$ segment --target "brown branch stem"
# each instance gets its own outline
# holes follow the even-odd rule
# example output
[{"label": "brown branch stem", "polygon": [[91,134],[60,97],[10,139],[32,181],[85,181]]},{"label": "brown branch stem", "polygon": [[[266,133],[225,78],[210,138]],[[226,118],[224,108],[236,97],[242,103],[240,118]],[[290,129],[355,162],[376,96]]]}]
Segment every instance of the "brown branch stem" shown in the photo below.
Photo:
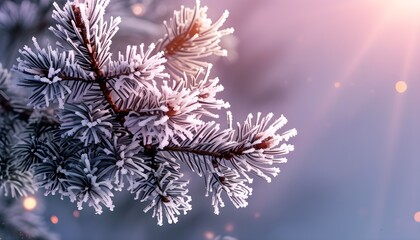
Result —
[{"label": "brown branch stem", "polygon": [[195,149],[183,147],[169,146],[167,146],[163,148],[164,151],[183,152],[194,153],[192,154],[211,156],[211,157],[220,158],[224,158],[224,154],[221,153],[208,151]]},{"label": "brown branch stem", "polygon": [[165,55],[174,55],[184,47],[184,44],[194,36],[200,33],[200,31],[201,23],[197,20],[190,25],[186,32],[180,34],[174,37],[164,48]]},{"label": "brown branch stem", "polygon": [[184,147],[171,146],[167,146],[163,148],[163,152],[164,151],[183,152],[192,153],[194,154],[208,156],[220,159],[224,159],[228,160],[232,159],[234,155],[240,155],[244,154],[242,153],[247,149],[241,148],[235,151],[231,151],[222,153],[209,151]]},{"label": "brown branch stem", "polygon": [[110,106],[117,116],[117,120],[123,125],[125,120],[125,116],[127,116],[130,110],[129,109],[123,110],[120,109],[115,102],[112,96],[111,91],[107,86],[107,82],[108,78],[104,74],[98,63],[96,48],[95,44],[90,41],[87,34],[87,30],[83,22],[81,15],[80,9],[77,5],[72,5],[73,12],[74,12],[76,27],[80,29],[80,33],[86,48],[87,48],[89,53],[89,57],[91,61],[91,70],[95,73],[97,78],[94,82],[99,84],[100,89],[103,95]]},{"label": "brown branch stem", "polygon": [[271,147],[270,142],[269,142],[272,138],[273,137],[268,137],[265,139],[260,143],[252,145],[246,148],[244,147],[243,146],[235,150],[231,150],[223,153],[196,149],[185,147],[171,146],[167,146],[163,148],[163,151],[184,152],[193,153],[193,154],[209,156],[216,158],[221,159],[231,160],[234,156],[244,154],[244,152],[252,148],[257,149],[255,150],[264,149]]}]

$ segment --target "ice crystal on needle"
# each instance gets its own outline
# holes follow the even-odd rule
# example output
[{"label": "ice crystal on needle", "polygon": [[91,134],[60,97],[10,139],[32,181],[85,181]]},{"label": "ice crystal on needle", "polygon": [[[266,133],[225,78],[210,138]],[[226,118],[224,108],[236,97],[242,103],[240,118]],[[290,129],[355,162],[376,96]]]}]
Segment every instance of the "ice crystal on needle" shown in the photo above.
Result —
[{"label": "ice crystal on needle", "polygon": [[[142,202],[146,202],[145,212],[152,212],[159,225],[178,222],[178,216],[191,210],[191,199],[187,186],[192,179],[185,179],[182,172],[188,168],[205,179],[206,196],[210,194],[216,215],[224,205],[224,193],[235,207],[246,207],[252,191],[251,185],[253,174],[269,181],[279,173],[278,164],[286,162],[284,156],[295,148],[286,142],[297,133],[295,129],[278,133],[288,120],[283,116],[277,119],[271,113],[265,116],[259,113],[255,119],[251,113],[245,121],[233,128],[231,114],[229,113],[229,127],[224,129],[208,118],[218,118],[218,112],[231,106],[217,95],[224,89],[218,78],[211,77],[211,66],[206,57],[213,55],[225,56],[227,52],[218,45],[222,37],[233,32],[231,28],[220,30],[228,15],[227,10],[214,24],[207,16],[207,7],[201,6],[198,0],[194,8],[182,7],[165,25],[167,32],[163,38],[149,45],[130,46],[114,60],[110,51],[113,38],[122,20],[118,17],[107,20],[104,16],[109,0],[77,0],[68,2],[62,7],[54,3],[53,18],[56,24],[50,29],[58,39],[57,48],[50,46],[43,48],[33,39],[34,48],[26,46],[21,50],[17,65],[13,69],[20,74],[20,86],[31,90],[28,103],[32,108],[26,112],[12,103],[13,96],[7,93],[7,86],[0,80],[0,97],[1,109],[19,118],[24,114],[31,130],[14,139],[11,131],[0,129],[7,135],[0,135],[0,171],[1,189],[8,189],[14,195],[23,195],[35,186],[46,194],[58,194],[75,202],[80,210],[86,204],[101,213],[105,207],[111,210],[115,207],[112,199],[116,191],[126,189]],[[12,152],[6,150],[11,141],[16,146]]]}]

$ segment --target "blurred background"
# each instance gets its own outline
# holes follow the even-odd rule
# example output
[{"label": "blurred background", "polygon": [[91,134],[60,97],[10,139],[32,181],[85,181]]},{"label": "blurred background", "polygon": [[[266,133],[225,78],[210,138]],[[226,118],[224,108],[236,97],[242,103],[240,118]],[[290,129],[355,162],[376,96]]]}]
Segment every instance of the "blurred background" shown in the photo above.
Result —
[{"label": "blurred background", "polygon": [[[289,162],[281,166],[282,173],[270,183],[258,179],[253,185],[254,193],[249,200],[249,207],[237,210],[229,202],[218,216],[213,214],[210,198],[205,198],[204,180],[190,174],[193,209],[176,224],[159,227],[151,216],[142,212],[143,205],[124,192],[116,195],[114,211],[96,215],[92,209],[77,210],[75,205],[55,197],[34,196],[38,203],[36,209],[40,211],[50,230],[58,234],[62,240],[83,239],[101,240],[106,239],[184,239],[188,240],[233,239],[282,239],[286,240],[323,239],[406,239],[420,239],[420,0],[267,0],[263,1],[237,0],[218,1],[202,0],[202,5],[209,6],[209,14],[215,21],[226,8],[231,14],[225,26],[235,28],[234,36],[224,40],[224,46],[230,50],[230,58],[217,60],[212,76],[218,76],[225,87],[222,97],[231,103],[231,110],[237,121],[243,121],[249,112],[273,112],[278,116],[284,114],[289,121],[285,128],[297,128],[299,135],[292,140],[296,151],[288,156]],[[123,16],[123,23],[114,46],[115,51],[124,49],[126,44],[149,43],[159,38],[165,30],[160,23],[182,4],[193,7],[195,1],[123,1],[111,0],[109,14]]]}]

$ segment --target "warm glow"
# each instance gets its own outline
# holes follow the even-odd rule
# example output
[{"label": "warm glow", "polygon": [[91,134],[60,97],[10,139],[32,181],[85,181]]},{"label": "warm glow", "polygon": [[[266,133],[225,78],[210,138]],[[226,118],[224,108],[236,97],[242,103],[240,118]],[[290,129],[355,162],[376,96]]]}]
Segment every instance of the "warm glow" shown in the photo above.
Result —
[{"label": "warm glow", "polygon": [[420,11],[420,0],[378,0],[377,3],[387,7],[390,14],[396,16],[405,18],[406,17],[418,16]]},{"label": "warm glow", "polygon": [[414,215],[414,219],[416,222],[420,222],[420,211],[416,212]]},{"label": "warm glow", "polygon": [[134,15],[139,16],[143,15],[144,11],[144,5],[140,3],[136,3],[132,5],[131,8]]},{"label": "warm glow", "polygon": [[59,221],[57,216],[51,216],[50,220],[53,224],[57,224],[58,222]]},{"label": "warm glow", "polygon": [[395,85],[395,88],[398,93],[403,93],[407,90],[407,86],[406,82],[402,81],[398,81]]},{"label": "warm glow", "polygon": [[73,217],[75,218],[79,218],[80,214],[81,213],[77,210],[73,211]]},{"label": "warm glow", "polygon": [[334,85],[335,88],[340,88],[341,87],[341,83],[339,82],[335,82]]},{"label": "warm glow", "polygon": [[214,233],[210,231],[206,231],[204,234],[204,238],[207,240],[213,240],[215,238],[215,234]]},{"label": "warm glow", "polygon": [[26,197],[23,201],[23,207],[27,210],[32,210],[37,206],[37,202],[35,198],[31,197]]},{"label": "warm glow", "polygon": [[420,9],[420,0],[388,0],[390,3],[391,4],[396,7],[396,10],[407,11],[407,12],[411,11],[418,10]]},{"label": "warm glow", "polygon": [[234,225],[230,223],[225,226],[225,231],[228,232],[232,232],[234,229]]}]

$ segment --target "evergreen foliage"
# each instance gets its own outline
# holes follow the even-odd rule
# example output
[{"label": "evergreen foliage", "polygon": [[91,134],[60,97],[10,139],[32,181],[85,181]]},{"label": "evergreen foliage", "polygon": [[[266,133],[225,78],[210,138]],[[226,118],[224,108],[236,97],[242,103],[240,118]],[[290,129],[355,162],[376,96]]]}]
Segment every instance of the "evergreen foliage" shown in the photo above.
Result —
[{"label": "evergreen foliage", "polygon": [[223,194],[237,207],[247,207],[247,199],[252,193],[252,175],[260,176],[268,181],[279,173],[278,164],[286,162],[284,156],[295,148],[287,141],[297,133],[295,129],[279,132],[287,121],[283,115],[276,120],[271,113],[265,116],[258,113],[255,118],[251,113],[244,122],[233,127],[231,113],[227,112],[229,125],[225,130],[210,119],[219,117],[217,113],[230,107],[226,101],[217,98],[217,94],[223,90],[218,78],[211,78],[211,64],[207,62],[210,55],[224,56],[228,53],[219,46],[220,38],[233,32],[232,28],[220,29],[228,16],[227,10],[214,24],[207,16],[207,8],[201,6],[198,0],[194,8],[181,7],[165,25],[167,33],[163,38],[149,45],[127,46],[125,54],[120,52],[115,60],[110,51],[113,38],[119,29],[120,17],[111,17],[108,21],[104,16],[109,0],[68,1],[64,6],[54,5],[53,18],[55,23],[50,29],[58,40],[56,46],[42,47],[33,37],[33,47],[25,46],[21,49],[17,64],[13,69],[19,76],[18,86],[31,90],[27,102],[10,88],[10,76],[6,69],[0,69],[0,186],[2,191],[13,196],[23,196],[37,189],[47,194],[57,194],[76,203],[80,210],[86,204],[101,213],[105,207],[113,211],[114,205],[112,199],[116,191],[126,190],[133,194],[135,199],[146,203],[145,212],[151,211],[160,226],[163,222],[176,223],[180,214],[186,214],[191,208],[191,197],[188,193],[189,179],[185,179],[182,172],[188,168],[205,179],[206,195],[211,195],[216,215],[224,205]]}]

